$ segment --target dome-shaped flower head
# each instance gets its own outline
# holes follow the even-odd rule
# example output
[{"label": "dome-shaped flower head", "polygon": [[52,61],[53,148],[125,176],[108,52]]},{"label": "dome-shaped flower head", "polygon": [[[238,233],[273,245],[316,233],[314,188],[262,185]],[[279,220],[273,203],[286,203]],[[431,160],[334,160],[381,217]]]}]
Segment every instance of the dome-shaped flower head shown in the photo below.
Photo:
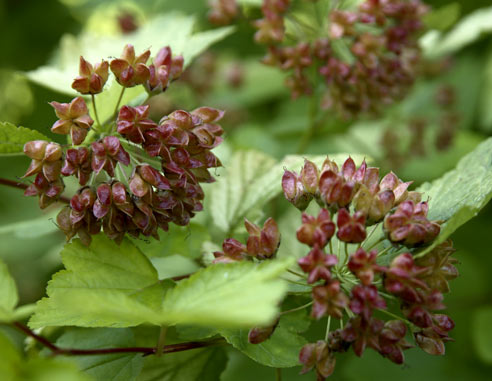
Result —
[{"label": "dome-shaped flower head", "polygon": [[384,268],[376,263],[377,257],[377,251],[375,250],[368,252],[361,248],[359,248],[355,253],[351,255],[347,266],[351,272],[355,274],[360,281],[365,285],[371,285],[374,279],[375,273],[383,272]]},{"label": "dome-shaped flower head", "polygon": [[391,241],[396,243],[400,243],[406,246],[411,247],[429,243],[433,241],[438,235],[440,231],[440,225],[436,222],[427,220],[428,204],[424,202],[416,204],[412,201],[408,200],[401,203],[393,214],[386,216],[384,220],[384,229],[386,234]]},{"label": "dome-shaped flower head", "polygon": [[65,176],[76,175],[79,180],[79,185],[85,185],[88,181],[92,172],[91,161],[91,151],[85,147],[81,147],[77,149],[73,148],[67,150],[64,163],[61,169],[61,174]]},{"label": "dome-shaped flower head", "polygon": [[114,169],[117,161],[125,165],[129,165],[130,161],[130,156],[123,148],[118,138],[114,136],[105,136],[102,140],[92,143],[91,147],[93,152],[91,164],[93,170],[98,173],[104,168],[111,177],[114,177]]},{"label": "dome-shaped flower head", "polygon": [[248,254],[259,258],[260,259],[265,259],[274,257],[280,244],[280,233],[277,224],[273,218],[268,218],[265,222],[262,228],[245,219],[245,227],[249,234],[247,245]]},{"label": "dome-shaped flower head", "polygon": [[305,213],[302,214],[302,224],[296,232],[297,238],[300,242],[304,243],[312,247],[316,245],[320,248],[325,247],[335,232],[335,225],[331,218],[329,211],[325,209],[321,209],[321,210],[317,217],[310,216]]},{"label": "dome-shaped flower head", "polygon": [[148,118],[150,105],[142,105],[136,107],[124,106],[120,109],[117,121],[117,131],[127,139],[135,143],[140,144],[145,141],[145,131],[158,127],[155,122]]},{"label": "dome-shaped flower head", "polygon": [[23,177],[27,177],[42,172],[47,181],[52,182],[56,181],[59,178],[62,165],[62,150],[60,145],[56,143],[39,140],[27,142],[22,149],[28,157],[32,159],[31,163]]},{"label": "dome-shaped flower head", "polygon": [[87,61],[80,55],[79,72],[79,76],[75,78],[72,84],[72,88],[82,94],[97,94],[101,92],[108,78],[108,70],[109,66],[108,62],[103,60],[99,63],[96,63],[94,66]]},{"label": "dome-shaped flower head", "polygon": [[332,374],[335,368],[336,360],[325,341],[319,340],[318,342],[307,344],[302,348],[299,354],[299,362],[304,365],[300,374],[304,374],[315,368],[318,380],[324,380]]},{"label": "dome-shaped flower head", "polygon": [[110,64],[111,71],[113,72],[118,82],[125,87],[132,87],[141,84],[143,84],[149,79],[150,75],[149,68],[145,65],[150,55],[150,50],[145,51],[140,55],[136,57],[133,45],[127,44],[124,49],[121,58],[112,60]]},{"label": "dome-shaped flower head", "polygon": [[359,243],[363,241],[366,237],[365,221],[365,217],[360,212],[356,212],[352,217],[349,213],[344,207],[338,211],[337,222],[337,238],[344,242],[349,243]]},{"label": "dome-shaped flower head", "polygon": [[327,281],[331,281],[331,274],[330,269],[337,264],[338,260],[335,255],[331,255],[325,254],[316,244],[313,249],[304,257],[303,257],[298,260],[298,264],[304,272],[309,273],[308,279],[308,283],[313,283],[321,279]]},{"label": "dome-shaped flower head", "polygon": [[82,97],[76,97],[69,103],[65,103],[51,102],[50,104],[55,110],[55,112],[59,120],[54,123],[51,129],[53,133],[62,134],[70,134],[73,144],[78,145],[82,143],[87,135],[88,131],[94,122],[88,113],[88,109],[84,100]]}]

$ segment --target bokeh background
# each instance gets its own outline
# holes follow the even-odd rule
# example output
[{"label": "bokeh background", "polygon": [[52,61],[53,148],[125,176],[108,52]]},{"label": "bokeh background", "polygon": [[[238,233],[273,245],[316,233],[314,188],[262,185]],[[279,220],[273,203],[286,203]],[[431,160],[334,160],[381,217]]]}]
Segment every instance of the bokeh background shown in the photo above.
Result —
[{"label": "bokeh background", "polygon": [[[306,151],[315,154],[342,152],[365,154],[386,170],[393,168],[402,179],[414,179],[416,185],[436,178],[455,166],[459,159],[492,133],[492,9],[490,0],[428,0],[434,11],[426,21],[429,28],[444,35],[461,27],[461,36],[473,36],[451,48],[429,73],[418,80],[409,97],[401,104],[379,117],[349,122],[333,119],[321,126]],[[196,16],[196,29],[212,29],[206,18],[206,0],[103,1],[87,0],[0,0],[0,120],[39,130],[57,142],[63,137],[51,134],[49,128],[56,119],[48,101],[69,102],[70,98],[29,81],[24,74],[50,62],[62,54],[59,48],[62,36],[92,33],[98,36],[116,36],[137,30],[158,14],[177,12]],[[189,109],[205,104],[228,110],[225,121],[226,139],[231,149],[257,149],[277,158],[296,151],[299,138],[306,127],[309,103],[304,97],[293,101],[283,84],[284,73],[259,64],[264,48],[253,43],[254,29],[244,20],[237,23],[235,32],[212,47],[196,59],[173,90],[155,100],[156,115],[177,108]],[[492,378],[492,253],[490,246],[492,227],[492,206],[488,206],[453,236],[461,276],[451,283],[452,292],[447,295],[448,314],[457,322],[452,337],[457,341],[447,344],[447,354],[442,357],[432,357],[417,349],[406,351],[407,363],[398,367],[369,350],[360,360],[351,355],[341,356],[333,380],[376,380],[387,379],[410,380],[487,380]],[[46,222],[46,215],[54,217],[54,208],[39,212],[37,200],[23,197],[19,190],[2,187],[0,191],[0,257],[6,262],[17,281],[23,303],[34,302],[43,296],[47,281],[61,266],[59,254],[64,238],[51,219]],[[230,359],[222,380],[274,379],[274,370],[260,366],[232,349]],[[439,109],[434,100],[436,92],[451,88],[455,98],[453,111],[458,121],[444,143],[439,141]],[[0,157],[1,178],[19,179],[30,161],[22,156]],[[298,367],[284,371],[285,380],[301,379]],[[245,12],[252,18],[259,13],[254,4],[244,7]],[[40,219],[35,229],[22,223],[34,218]],[[281,209],[286,206],[279,200],[275,205]]]}]

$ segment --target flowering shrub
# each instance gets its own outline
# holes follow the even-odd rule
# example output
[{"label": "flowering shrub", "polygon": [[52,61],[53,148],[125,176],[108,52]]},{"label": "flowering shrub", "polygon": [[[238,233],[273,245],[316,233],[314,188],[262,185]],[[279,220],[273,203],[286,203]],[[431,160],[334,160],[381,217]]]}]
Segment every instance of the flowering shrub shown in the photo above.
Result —
[{"label": "flowering shrub", "polygon": [[[170,4],[74,2],[66,5],[83,25],[81,35],[64,37],[59,49],[46,66],[9,78],[0,107],[0,136],[1,174],[0,275],[0,372],[2,380],[173,380],[318,379],[370,379],[448,375],[480,379],[479,361],[490,362],[489,317],[485,241],[489,226],[487,211],[454,236],[455,231],[484,209],[492,197],[492,139],[485,137],[490,116],[486,106],[490,73],[482,58],[485,44],[456,53],[476,31],[487,32],[486,16],[472,14],[454,28],[460,16],[454,4],[436,9],[418,0],[267,0],[261,1],[215,0],[208,2],[173,2],[172,7],[193,10],[200,18],[169,11]],[[27,80],[47,88],[52,92],[32,90]],[[27,103],[8,101],[14,92]],[[478,77],[483,84],[480,93],[475,87]],[[30,98],[37,107],[26,108]],[[39,101],[44,96],[58,101]]]}]

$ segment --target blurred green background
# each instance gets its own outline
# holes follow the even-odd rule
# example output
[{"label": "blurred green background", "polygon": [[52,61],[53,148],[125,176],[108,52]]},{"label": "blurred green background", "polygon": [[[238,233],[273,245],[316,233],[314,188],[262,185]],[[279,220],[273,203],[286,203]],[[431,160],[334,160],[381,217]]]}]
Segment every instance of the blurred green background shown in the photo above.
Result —
[{"label": "blurred green background", "polygon": [[[360,153],[370,156],[383,168],[393,168],[404,180],[415,179],[415,185],[434,179],[455,166],[459,159],[492,133],[492,11],[490,0],[435,1],[426,1],[434,8],[427,20],[430,29],[445,36],[478,12],[461,30],[461,36],[439,63],[443,68],[421,77],[408,98],[377,119],[348,122],[330,118],[316,133],[306,153],[323,154],[339,152]],[[177,11],[197,16],[196,29],[212,29],[206,18],[206,2],[201,0],[107,1],[83,0],[45,0],[41,1],[3,0],[0,6],[0,120],[39,130],[57,142],[61,138],[48,130],[55,119],[49,100],[67,101],[71,98],[30,82],[22,75],[57,58],[60,39],[67,34],[92,33],[102,37],[123,34],[121,17],[129,17],[138,29],[157,14]],[[307,124],[309,100],[302,98],[292,102],[283,83],[284,75],[277,70],[258,64],[264,49],[252,43],[253,28],[243,19],[231,35],[197,58],[183,79],[170,91],[155,101],[156,109],[163,113],[172,108],[190,109],[204,104],[225,109],[228,113],[225,122],[226,140],[231,149],[257,149],[277,158],[296,151],[299,138]],[[447,297],[448,313],[457,323],[452,335],[456,341],[447,344],[447,354],[442,357],[432,357],[417,349],[406,351],[407,362],[403,367],[395,365],[368,350],[360,360],[350,354],[341,356],[333,380],[419,379],[424,380],[492,380],[492,277],[492,253],[488,244],[492,228],[492,207],[489,206],[453,236],[461,276],[451,284],[452,291]],[[41,212],[35,199],[22,197],[22,191],[1,187],[0,192],[0,257],[6,262],[17,281],[23,303],[34,302],[43,296],[47,281],[60,266],[59,251],[64,242],[63,234],[57,230],[53,218],[48,224],[44,215],[54,216],[54,207]],[[436,149],[439,112],[432,98],[442,86],[452,86],[456,99],[455,108],[460,120],[446,149]],[[232,349],[230,359],[222,380],[274,379],[274,370],[260,366]],[[30,162],[26,157],[15,156],[0,158],[1,178],[16,179],[21,177]],[[411,143],[412,137],[411,123],[420,118],[427,119],[423,152],[417,153]],[[39,227],[33,231],[23,230],[22,222],[39,217]],[[285,380],[303,379],[297,367],[284,371]],[[398,143],[397,152],[389,152],[383,141],[394,135]],[[243,9],[250,19],[260,14],[256,7],[248,5]],[[286,205],[279,200],[274,204],[283,209]]]}]

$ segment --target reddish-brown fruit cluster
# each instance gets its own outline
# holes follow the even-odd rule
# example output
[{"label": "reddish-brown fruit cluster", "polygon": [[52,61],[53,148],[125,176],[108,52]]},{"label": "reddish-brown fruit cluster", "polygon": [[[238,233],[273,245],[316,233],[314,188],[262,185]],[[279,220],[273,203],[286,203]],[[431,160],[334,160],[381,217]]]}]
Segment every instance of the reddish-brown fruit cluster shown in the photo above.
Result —
[{"label": "reddish-brown fruit cluster", "polygon": [[[409,251],[395,256],[391,262],[378,263],[378,250],[365,250],[364,247],[378,247],[386,238],[391,244],[380,252],[381,256],[393,248],[394,253],[401,245],[411,249],[415,246],[431,243],[439,234],[439,223],[427,220],[427,203],[421,203],[421,194],[407,190],[411,182],[403,182],[392,172],[380,179],[378,168],[367,167],[364,161],[359,168],[349,157],[340,169],[336,163],[327,158],[320,169],[307,159],[299,174],[286,170],[282,182],[285,198],[303,211],[314,198],[322,208],[317,217],[302,213],[302,224],[296,232],[298,240],[310,247],[308,254],[297,261],[299,266],[306,275],[306,285],[312,285],[312,318],[319,319],[325,316],[343,321],[345,312],[349,318],[344,327],[329,333],[328,340],[306,345],[301,351],[300,362],[304,364],[303,373],[316,367],[318,379],[323,381],[333,370],[336,352],[344,352],[351,346],[357,356],[361,356],[368,346],[396,364],[404,363],[403,351],[413,346],[405,339],[410,325],[415,337],[415,342],[425,351],[432,354],[444,354],[444,342],[451,340],[448,335],[455,323],[447,316],[435,312],[444,309],[442,293],[449,290],[448,282],[459,274],[454,266],[455,260],[449,257],[453,251],[451,243],[446,241],[416,261]],[[385,298],[400,300],[401,320],[382,321],[377,315],[382,312],[390,313]],[[367,227],[375,223],[384,225],[385,233],[377,240],[368,241]],[[334,246],[331,241],[335,235],[338,240],[337,254],[327,254],[325,250]],[[389,236],[400,228],[404,230],[399,241]],[[350,254],[349,244],[359,244],[357,248]],[[327,208],[337,215],[335,224]],[[345,245],[345,256],[341,254],[340,245]],[[323,372],[326,366],[330,367],[329,371]],[[377,225],[370,234],[376,231]]]},{"label": "reddish-brown fruit cluster", "polygon": [[[28,196],[38,195],[41,209],[59,199],[65,187],[60,176],[76,176],[81,187],[72,198],[69,205],[60,212],[57,218],[58,225],[65,232],[68,241],[77,234],[85,245],[91,244],[91,235],[99,233],[102,229],[107,236],[119,243],[127,233],[137,237],[141,234],[159,239],[158,228],[167,230],[169,222],[185,226],[195,214],[203,208],[202,203],[204,196],[200,183],[215,181],[208,169],[220,166],[220,160],[210,151],[222,142],[223,129],[216,123],[223,117],[223,111],[207,107],[198,108],[190,113],[180,109],[163,118],[158,124],[149,118],[149,105],[132,107],[128,105],[121,107],[116,120],[109,120],[88,134],[94,123],[83,97],[77,97],[69,103],[51,103],[59,120],[54,123],[51,131],[62,134],[70,134],[72,145],[84,145],[64,150],[59,144],[42,141],[33,141],[25,144],[23,152],[33,160],[24,177],[37,174],[35,181],[25,191]],[[148,50],[136,57],[133,45],[126,45],[121,58],[112,60],[109,64],[104,61],[93,66],[81,57],[78,77],[74,81],[72,87],[81,93],[94,95],[101,92],[108,77],[108,66],[112,70],[118,82],[124,87],[143,85],[151,95],[165,90],[170,82],[179,77],[183,69],[183,60],[181,56],[173,57],[170,47],[165,47],[160,50],[150,66],[146,65],[151,54]],[[261,241],[258,256],[269,254],[265,242]],[[130,165],[130,171],[123,168]]]},{"label": "reddish-brown fruit cluster", "polygon": [[[389,104],[401,99],[406,95],[414,81],[420,57],[420,49],[416,41],[423,25],[421,19],[427,8],[418,0],[408,2],[402,0],[380,1],[367,0],[360,5],[358,10],[352,11],[333,10],[329,15],[329,29],[330,39],[323,37],[309,41],[302,41],[308,33],[297,35],[299,42],[292,46],[279,44],[284,43],[284,18],[288,9],[289,2],[280,0],[264,0],[262,9],[264,18],[256,22],[257,31],[255,37],[256,42],[268,45],[268,53],[262,62],[278,67],[291,73],[286,82],[294,98],[311,94],[314,84],[306,72],[308,68],[315,65],[323,78],[327,88],[322,101],[322,107],[334,109],[342,118],[350,118],[365,113],[376,114]],[[349,51],[342,53],[338,43],[342,38]],[[306,27],[300,22],[298,29]],[[323,31],[319,29],[318,36],[322,35]],[[369,30],[366,25],[374,28]]]}]

